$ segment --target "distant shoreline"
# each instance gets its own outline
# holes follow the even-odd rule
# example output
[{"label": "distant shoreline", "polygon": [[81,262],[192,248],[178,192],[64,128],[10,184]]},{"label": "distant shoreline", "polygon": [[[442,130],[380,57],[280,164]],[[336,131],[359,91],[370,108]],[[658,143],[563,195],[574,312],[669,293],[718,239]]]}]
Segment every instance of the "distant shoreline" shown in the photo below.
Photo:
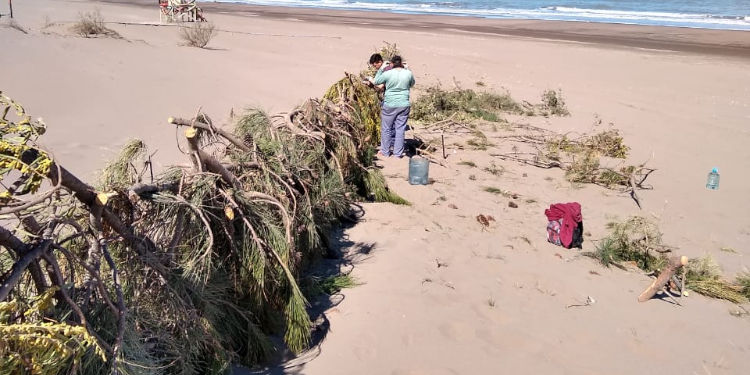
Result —
[{"label": "distant shoreline", "polygon": [[[220,13],[276,19],[290,19],[323,24],[339,24],[355,27],[400,30],[410,29],[421,32],[439,31],[472,33],[587,43],[616,47],[636,48],[745,58],[750,58],[750,31],[702,29],[694,28],[585,22],[534,20],[496,19],[465,16],[422,15],[371,11],[349,10],[338,10],[315,8],[251,5],[238,3],[200,2],[200,5],[210,20],[210,13]],[[104,2],[157,8],[154,0],[101,0]]]},{"label": "distant shoreline", "polygon": [[271,6],[326,10],[377,12],[410,15],[424,15],[509,20],[552,21],[615,24],[666,27],[737,31],[750,31],[750,11],[733,13],[713,13],[707,10],[703,12],[690,12],[658,10],[648,10],[640,11],[629,9],[591,8],[579,8],[576,4],[533,8],[516,8],[510,7],[481,9],[477,8],[454,8],[442,6],[440,2],[430,4],[425,7],[415,4],[395,2],[385,4],[366,1],[342,4],[335,2],[307,2],[299,0],[289,0],[284,2],[256,0],[219,0],[213,2],[230,3],[257,6]]}]

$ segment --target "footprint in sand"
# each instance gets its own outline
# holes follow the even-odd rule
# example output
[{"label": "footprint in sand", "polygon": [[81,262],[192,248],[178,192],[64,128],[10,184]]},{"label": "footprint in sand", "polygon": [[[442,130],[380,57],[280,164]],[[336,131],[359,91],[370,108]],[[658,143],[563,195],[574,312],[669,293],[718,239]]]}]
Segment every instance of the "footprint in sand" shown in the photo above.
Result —
[{"label": "footprint in sand", "polygon": [[[360,344],[352,348],[352,352],[357,359],[364,361],[376,359],[378,354],[376,348],[372,345],[368,345]],[[374,334],[368,333],[363,333],[360,338],[360,343],[369,343],[376,342],[376,338]]]},{"label": "footprint in sand", "polygon": [[354,347],[352,350],[354,354],[357,359],[363,361],[372,360],[377,357],[377,350],[373,347],[368,347]]},{"label": "footprint in sand", "polygon": [[401,339],[404,346],[405,347],[410,347],[414,342],[414,334],[410,333],[404,333],[406,334],[402,334]]},{"label": "footprint in sand", "polygon": [[450,323],[446,323],[439,326],[439,330],[444,337],[453,341],[464,341],[469,339],[475,336],[475,329],[469,325],[465,323],[457,322],[452,322]]}]

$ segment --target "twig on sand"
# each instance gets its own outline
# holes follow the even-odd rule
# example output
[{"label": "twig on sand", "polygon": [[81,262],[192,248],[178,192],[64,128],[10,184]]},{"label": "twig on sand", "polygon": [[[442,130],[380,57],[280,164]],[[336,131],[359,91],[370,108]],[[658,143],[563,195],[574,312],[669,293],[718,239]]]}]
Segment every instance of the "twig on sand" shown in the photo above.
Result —
[{"label": "twig on sand", "polygon": [[585,303],[581,304],[571,304],[566,306],[566,308],[575,307],[581,307],[590,306],[596,303],[596,300],[590,296],[587,296],[587,299]]}]

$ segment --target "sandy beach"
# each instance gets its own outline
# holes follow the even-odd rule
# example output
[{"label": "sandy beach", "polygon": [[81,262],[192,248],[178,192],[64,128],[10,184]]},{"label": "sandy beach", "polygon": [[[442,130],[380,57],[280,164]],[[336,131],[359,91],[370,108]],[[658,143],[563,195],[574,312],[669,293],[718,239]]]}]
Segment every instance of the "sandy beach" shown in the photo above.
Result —
[{"label": "sandy beach", "polygon": [[[141,138],[151,147],[157,169],[185,160],[175,145],[175,130],[165,122],[169,116],[192,117],[200,107],[220,125],[247,107],[260,107],[271,113],[288,112],[308,98],[318,97],[345,72],[362,71],[368,56],[385,42],[396,43],[416,76],[416,95],[435,84],[509,93],[518,100],[537,102],[544,89],[562,89],[571,117],[508,117],[508,121],[572,134],[618,128],[631,150],[628,163],[647,163],[657,171],[648,179],[654,190],[640,191],[642,210],[626,195],[596,186],[570,184],[559,169],[541,169],[493,158],[490,152],[459,147],[469,136],[448,135],[448,159],[430,166],[431,185],[408,185],[406,159],[380,161],[390,187],[413,205],[365,204],[362,222],[339,230],[334,237],[361,285],[341,292],[325,313],[330,330],[311,350],[286,363],[257,370],[238,369],[237,373],[304,374],[596,374],[750,374],[750,317],[730,314],[742,310],[734,304],[692,294],[678,306],[662,298],[639,304],[635,298],[652,280],[643,273],[603,267],[590,258],[546,242],[544,209],[554,202],[581,202],[587,234],[582,251],[594,251],[597,240],[607,235],[606,223],[638,214],[657,220],[667,242],[688,258],[712,254],[729,278],[750,268],[750,177],[750,127],[750,32],[542,21],[520,21],[251,6],[219,3],[202,3],[205,15],[219,30],[206,49],[182,46],[177,26],[158,24],[158,11],[154,1],[40,0],[14,3],[15,19],[28,33],[0,26],[0,89],[49,124],[41,143],[74,173],[91,179],[129,138]],[[68,29],[80,13],[97,9],[122,39],[76,37]],[[722,177],[720,191],[705,190],[706,173],[718,166]],[[511,199],[483,191],[488,185],[517,193],[518,209],[507,206]],[[478,214],[491,214],[497,221],[484,229],[475,219]],[[503,167],[499,175],[484,170],[490,166]],[[590,296],[596,302],[589,306],[565,307],[584,303]]]}]

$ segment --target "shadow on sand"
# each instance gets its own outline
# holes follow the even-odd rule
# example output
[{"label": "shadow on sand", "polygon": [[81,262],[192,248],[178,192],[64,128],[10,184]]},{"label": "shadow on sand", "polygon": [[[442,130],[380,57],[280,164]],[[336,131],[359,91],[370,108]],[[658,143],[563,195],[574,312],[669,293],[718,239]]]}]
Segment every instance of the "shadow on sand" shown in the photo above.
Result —
[{"label": "shadow on sand", "polygon": [[[273,345],[278,349],[276,355],[264,366],[251,369],[240,366],[233,366],[231,375],[293,375],[302,374],[304,365],[320,355],[322,345],[330,329],[330,323],[326,315],[327,311],[343,302],[346,297],[341,292],[331,295],[324,294],[311,298],[308,312],[313,323],[310,348],[297,356],[290,352],[284,343],[282,337],[272,337]],[[350,273],[354,268],[356,264],[367,259],[375,247],[375,243],[359,243],[351,241],[345,233],[346,229],[350,228],[356,223],[350,223],[334,230],[329,237],[329,250],[327,256],[316,262],[306,273],[306,277],[324,278],[337,275]],[[364,212],[360,209],[356,216],[359,219]]]}]

